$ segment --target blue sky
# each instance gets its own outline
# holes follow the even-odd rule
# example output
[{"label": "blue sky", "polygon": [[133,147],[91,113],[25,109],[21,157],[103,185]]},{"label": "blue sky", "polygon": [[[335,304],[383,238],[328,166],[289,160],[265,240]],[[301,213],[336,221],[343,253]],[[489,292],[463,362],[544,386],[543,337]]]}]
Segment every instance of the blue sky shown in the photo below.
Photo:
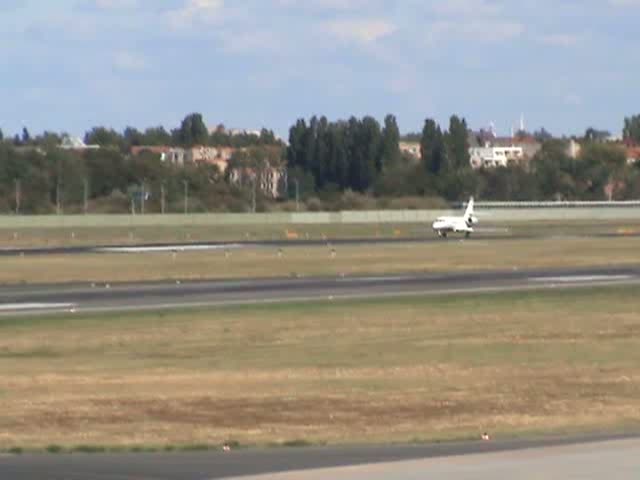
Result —
[{"label": "blue sky", "polygon": [[640,112],[640,89],[637,82],[640,71],[640,0],[166,0],[0,0],[0,129],[13,134],[26,124],[33,133],[46,129],[81,134],[94,125],[146,127],[159,124],[174,128],[186,113],[199,111],[211,125],[222,123],[232,128],[272,128],[284,137],[297,117],[324,114],[332,119],[371,114],[381,119],[387,113],[395,113],[403,132],[419,130],[426,116],[445,123],[452,112],[465,116],[472,127],[479,128],[493,121],[500,133],[508,133],[523,112],[529,130],[543,126],[556,134],[582,133],[589,125],[619,133],[624,116]]}]

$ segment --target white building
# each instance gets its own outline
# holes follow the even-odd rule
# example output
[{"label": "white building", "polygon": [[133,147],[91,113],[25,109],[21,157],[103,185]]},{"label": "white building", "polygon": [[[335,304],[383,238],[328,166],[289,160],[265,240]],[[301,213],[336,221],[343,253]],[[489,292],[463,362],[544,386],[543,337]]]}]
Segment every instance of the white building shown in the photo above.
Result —
[{"label": "white building", "polygon": [[62,139],[62,143],[58,147],[65,150],[75,150],[79,151],[80,150],[99,149],[101,147],[98,145],[86,145],[83,140],[77,137],[73,137],[65,135]]},{"label": "white building", "polygon": [[399,142],[399,147],[400,151],[410,156],[415,159],[419,159],[421,155],[421,150],[420,143],[416,142]]},{"label": "white building", "polygon": [[469,149],[471,167],[475,169],[482,168],[486,168],[505,167],[511,164],[520,163],[524,158],[524,152],[522,147],[518,146],[511,146],[491,147],[488,146],[484,147],[473,147]]}]

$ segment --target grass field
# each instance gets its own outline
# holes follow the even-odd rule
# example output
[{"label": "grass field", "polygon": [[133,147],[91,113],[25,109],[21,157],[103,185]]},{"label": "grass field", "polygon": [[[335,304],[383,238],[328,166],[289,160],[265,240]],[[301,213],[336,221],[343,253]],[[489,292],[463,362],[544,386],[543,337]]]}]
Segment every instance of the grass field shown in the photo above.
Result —
[{"label": "grass field", "polygon": [[258,225],[191,226],[187,227],[130,227],[62,228],[42,228],[0,229],[0,247],[9,247],[14,248],[128,244],[154,243],[257,240],[316,239],[329,238],[392,237],[413,237],[430,232],[424,224],[316,224],[302,225],[265,224]]},{"label": "grass field", "polygon": [[557,267],[623,265],[640,263],[640,237],[591,238],[557,237],[544,239],[500,240],[473,239],[469,241],[447,240],[428,243],[405,243],[374,245],[335,246],[335,256],[331,253],[332,247],[284,247],[280,253],[277,248],[251,248],[223,251],[168,253],[55,255],[1,258],[0,284],[82,281],[88,282],[175,279],[261,277],[299,275],[382,274],[402,272],[437,272],[441,271]]},{"label": "grass field", "polygon": [[[301,239],[382,237],[409,238],[434,236],[428,223],[412,223],[386,224],[320,224],[290,225],[280,224],[171,227],[153,227],[33,228],[0,229],[0,248],[60,247],[70,246],[186,242],[255,240],[272,240]],[[574,220],[566,222],[552,221],[523,222],[525,221],[491,223],[490,219],[483,219],[480,230],[485,229],[490,233],[497,230],[502,234],[509,235],[533,234],[540,235],[574,234],[585,235],[596,233],[640,232],[640,219],[634,222],[622,221],[592,221]]]},{"label": "grass field", "polygon": [[486,429],[495,436],[542,432],[640,427],[640,319],[637,287],[438,298],[424,298],[223,308],[207,310],[106,316],[2,319],[0,330],[0,449],[84,445],[85,451],[98,446],[132,447],[213,444],[232,439],[248,446],[297,441],[331,443],[413,441],[475,437]]}]

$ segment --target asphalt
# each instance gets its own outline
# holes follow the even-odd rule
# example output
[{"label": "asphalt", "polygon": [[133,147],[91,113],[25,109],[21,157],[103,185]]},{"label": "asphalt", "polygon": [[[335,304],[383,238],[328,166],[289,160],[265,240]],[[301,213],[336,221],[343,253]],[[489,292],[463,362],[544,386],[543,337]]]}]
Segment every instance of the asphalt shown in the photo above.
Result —
[{"label": "asphalt", "polygon": [[426,478],[430,480],[523,480],[562,479],[599,480],[603,478],[614,478],[618,480],[636,480],[640,471],[640,440],[636,439],[621,440],[566,446],[548,446],[531,449],[438,458],[434,458],[299,471],[272,473],[258,476],[240,477],[244,480],[318,480],[323,479],[358,480],[422,480]]},{"label": "asphalt", "polygon": [[[613,436],[590,436],[526,440],[490,441],[476,441],[419,445],[361,446],[341,447],[281,448],[262,450],[240,450],[228,452],[217,451],[184,453],[33,455],[20,455],[0,457],[0,478],[15,480],[193,480],[216,479],[254,475],[272,475],[278,472],[295,472],[293,478],[299,478],[301,471],[358,465],[373,465],[424,459],[435,459],[466,455],[486,455],[501,452],[515,452],[534,449],[578,445],[598,445],[604,442],[634,441],[638,438],[632,434]],[[403,471],[402,463],[398,463],[394,475],[380,478],[399,478]],[[327,475],[313,478],[348,478],[338,475]],[[537,478],[559,478],[552,475]]]},{"label": "asphalt", "polygon": [[[146,250],[151,251],[162,249],[179,251],[184,250],[203,250],[210,249],[264,247],[280,248],[303,247],[334,245],[338,246],[410,243],[430,243],[447,241],[460,237],[454,233],[448,240],[436,236],[398,237],[327,239],[258,240],[254,241],[238,241],[151,243],[110,244],[86,246],[44,247],[12,247],[0,248],[0,257],[22,256],[71,255],[98,253],[127,253]],[[487,241],[498,240],[548,239],[554,237],[543,233],[513,233],[506,231],[502,233],[491,230],[477,232],[470,240],[478,239]],[[618,237],[640,237],[640,232],[624,233],[608,232],[585,234],[572,234],[573,237],[611,238]]]},{"label": "asphalt", "polygon": [[183,281],[110,284],[73,284],[10,286],[0,287],[0,315],[67,312],[79,313],[170,309],[241,304],[260,304],[295,301],[324,300],[328,301],[351,298],[380,298],[385,296],[467,294],[484,292],[605,285],[640,284],[640,266],[630,267],[617,267],[494,271],[370,276],[244,279],[240,280]]}]

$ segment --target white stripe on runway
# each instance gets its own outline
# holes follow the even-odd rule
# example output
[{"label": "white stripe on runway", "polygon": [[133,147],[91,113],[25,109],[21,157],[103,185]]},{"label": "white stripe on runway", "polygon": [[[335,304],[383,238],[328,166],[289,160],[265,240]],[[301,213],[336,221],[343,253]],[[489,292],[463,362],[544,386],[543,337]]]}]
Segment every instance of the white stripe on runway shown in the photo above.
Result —
[{"label": "white stripe on runway", "polygon": [[136,247],[107,247],[95,249],[96,252],[105,253],[141,253],[174,252],[196,251],[209,250],[236,249],[242,247],[242,245],[236,244],[222,244],[218,245],[180,245],[158,246]]},{"label": "white stripe on runway", "polygon": [[379,276],[377,277],[365,277],[343,278],[338,278],[337,281],[346,283],[369,282],[377,282],[382,281],[395,282],[414,279],[417,277],[413,276]]},{"label": "white stripe on runway", "polygon": [[76,304],[70,303],[9,303],[7,304],[0,304],[0,311],[14,311],[37,310],[67,309],[76,308]]},{"label": "white stripe on runway", "polygon": [[529,281],[540,282],[566,283],[581,282],[592,282],[613,281],[628,280],[635,277],[631,275],[576,275],[572,276],[541,277],[529,278]]}]

